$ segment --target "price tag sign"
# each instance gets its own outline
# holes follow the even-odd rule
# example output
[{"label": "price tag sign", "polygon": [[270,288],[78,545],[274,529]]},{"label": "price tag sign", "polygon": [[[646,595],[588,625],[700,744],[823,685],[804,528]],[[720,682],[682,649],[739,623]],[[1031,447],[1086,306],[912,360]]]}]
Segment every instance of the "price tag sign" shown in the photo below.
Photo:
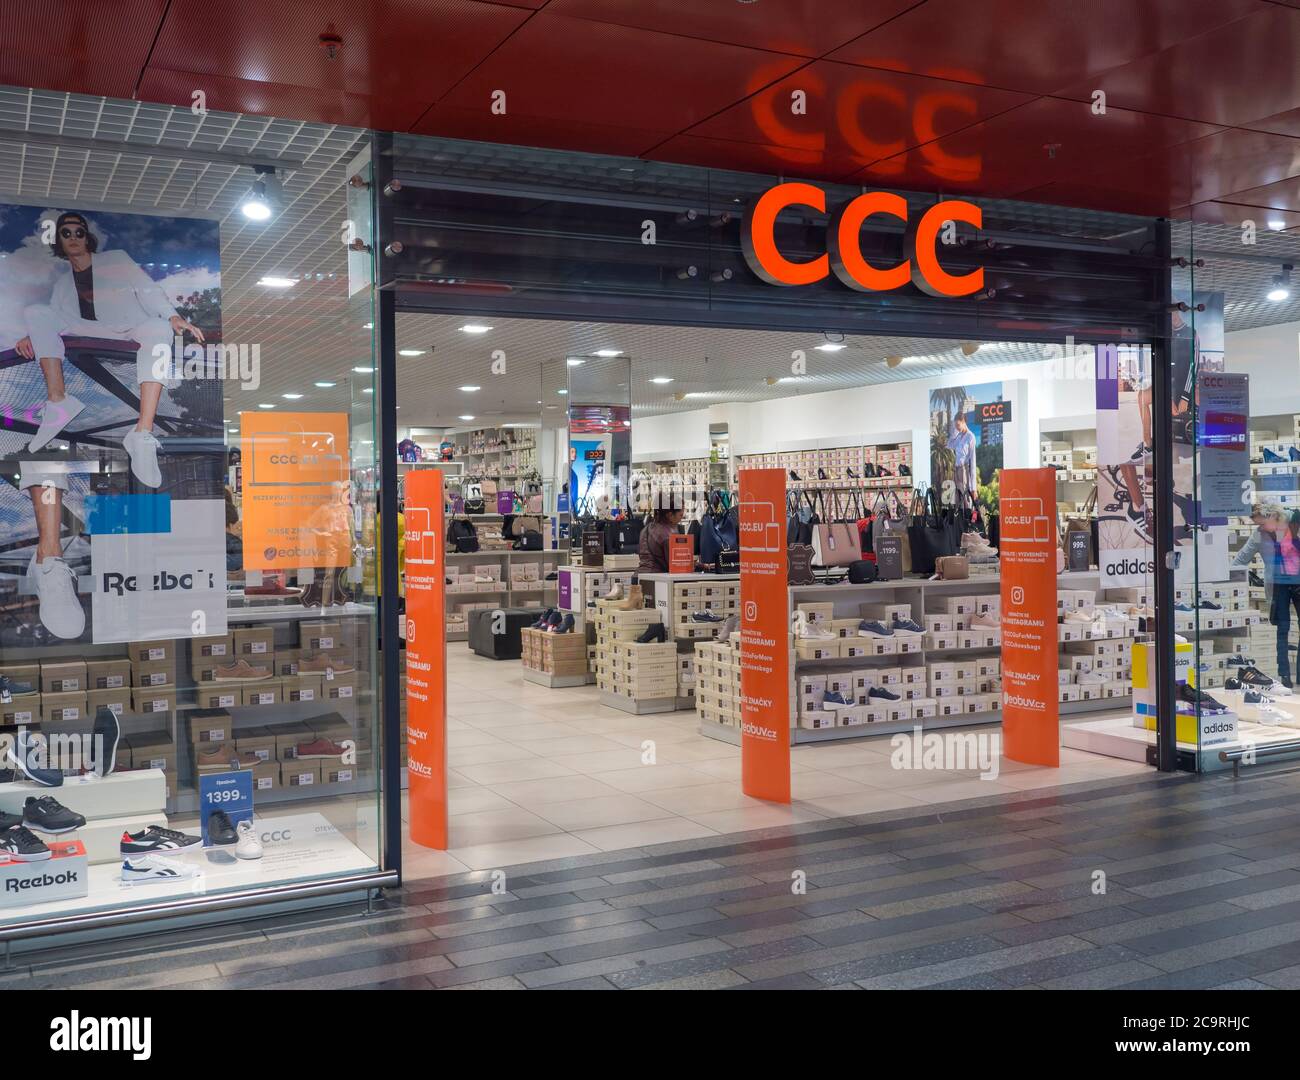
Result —
[{"label": "price tag sign", "polygon": [[253,776],[251,770],[239,770],[225,773],[200,775],[199,780],[199,799],[201,819],[201,830],[204,846],[211,846],[208,831],[209,817],[215,811],[223,811],[236,827],[241,820],[253,820]]},{"label": "price tag sign", "polygon": [[689,534],[670,534],[668,552],[669,572],[673,574],[688,574],[694,571],[694,537]]}]

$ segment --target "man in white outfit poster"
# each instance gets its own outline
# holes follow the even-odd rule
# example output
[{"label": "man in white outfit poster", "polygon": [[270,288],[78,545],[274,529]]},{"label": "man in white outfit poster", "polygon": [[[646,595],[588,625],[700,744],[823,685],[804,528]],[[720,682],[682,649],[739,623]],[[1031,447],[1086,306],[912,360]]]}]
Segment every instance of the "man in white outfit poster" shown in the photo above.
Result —
[{"label": "man in white outfit poster", "polygon": [[[159,442],[151,432],[163,389],[179,385],[171,358],[174,337],[187,331],[202,344],[203,332],[177,313],[163,290],[123,249],[97,253],[98,243],[83,215],[66,211],[56,219],[52,255],[67,261],[72,271],[57,278],[48,304],[31,305],[24,310],[28,334],[15,345],[21,357],[39,360],[47,388],[47,401],[40,407],[41,421],[27,449],[39,452],[85,408],[84,403],[66,392],[63,378],[64,336],[135,342],[140,409],[137,425],[122,439],[135,478],[147,488],[159,488],[162,479],[157,457]],[[33,504],[39,540],[28,574],[36,579],[43,624],[60,638],[76,638],[84,628],[84,612],[76,595],[76,575],[65,562],[60,544],[62,496],[68,481],[63,470],[41,468],[40,462],[21,462],[20,488],[28,491]]]}]

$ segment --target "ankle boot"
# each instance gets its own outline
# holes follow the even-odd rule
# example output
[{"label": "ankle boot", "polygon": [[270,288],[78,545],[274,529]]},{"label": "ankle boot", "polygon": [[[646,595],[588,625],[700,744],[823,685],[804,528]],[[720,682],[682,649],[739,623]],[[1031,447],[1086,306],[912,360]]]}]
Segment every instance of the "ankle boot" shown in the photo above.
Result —
[{"label": "ankle boot", "polygon": [[627,597],[616,605],[619,610],[636,610],[641,609],[644,605],[644,599],[641,585],[632,585],[628,588]]}]

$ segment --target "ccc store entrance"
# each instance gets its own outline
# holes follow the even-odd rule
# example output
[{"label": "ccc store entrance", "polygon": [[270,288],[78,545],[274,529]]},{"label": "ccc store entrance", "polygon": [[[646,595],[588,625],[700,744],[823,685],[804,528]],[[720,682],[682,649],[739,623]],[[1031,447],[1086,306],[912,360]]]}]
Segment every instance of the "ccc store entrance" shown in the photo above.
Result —
[{"label": "ccc store entrance", "polygon": [[[994,794],[1178,763],[1157,707],[1134,713],[1134,646],[1153,694],[1171,668],[1156,643],[1161,582],[1149,552],[1158,527],[1157,461],[1100,461],[1099,371],[1148,392],[1164,369],[1169,285],[1165,226],[1145,219],[980,201],[978,230],[962,206],[926,218],[937,199],[912,195],[845,226],[856,190],[804,189],[771,216],[770,251],[756,252],[746,217],[777,184],[760,178],[636,162],[399,137],[377,157],[394,165],[380,204],[383,354],[401,411],[390,417],[392,514],[413,471],[442,474],[447,548],[444,584],[451,856],[472,867],[500,864],[498,841],[534,858],[683,837],[691,827],[724,830]],[[1053,553],[1052,667],[1053,769],[1001,757],[995,779],[977,766],[1005,714],[1000,537],[1003,469],[1053,471],[1038,515]],[[779,709],[793,804],[755,804],[743,783],[744,553],[736,520],[747,473],[762,468],[780,479],[771,525],[812,549],[805,565],[791,555],[779,620],[790,693]],[[1141,582],[1104,583],[1098,552],[1144,547]],[[844,281],[887,267],[901,279],[890,292],[861,292]],[[518,811],[521,835],[492,837],[485,815]],[[690,528],[686,561],[669,563],[663,535]],[[1112,467],[1129,484],[1096,498],[1098,471]],[[482,176],[544,176],[545,184],[514,187]],[[808,283],[785,288],[768,283],[792,266]],[[940,273],[912,274],[929,250]]]}]

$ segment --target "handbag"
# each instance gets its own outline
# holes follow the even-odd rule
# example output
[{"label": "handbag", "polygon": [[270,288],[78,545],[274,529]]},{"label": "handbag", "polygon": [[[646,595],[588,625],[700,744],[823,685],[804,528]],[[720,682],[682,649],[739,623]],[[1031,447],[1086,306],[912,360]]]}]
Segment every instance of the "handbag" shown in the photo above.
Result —
[{"label": "handbag", "polygon": [[822,566],[848,566],[854,562],[861,561],[861,543],[856,523],[845,519],[841,513],[837,513],[834,520],[818,524],[817,529],[821,560]]},{"label": "handbag", "polygon": [[964,580],[969,578],[969,561],[966,556],[956,555],[944,555],[935,560],[935,572],[938,579],[943,580]]},{"label": "handbag", "polygon": [[724,551],[734,551],[738,553],[739,548],[737,519],[732,515],[721,496],[717,496],[712,506],[701,521],[699,540],[700,562],[705,565],[719,565],[719,554]]},{"label": "handbag", "polygon": [[485,510],[485,503],[481,478],[470,478],[465,481],[462,487],[462,494],[464,513],[469,514],[483,514]]},{"label": "handbag", "polygon": [[907,529],[908,545],[912,573],[934,574],[936,559],[946,556],[957,555],[961,535],[954,536],[954,528],[959,529],[961,524],[954,516],[946,518],[940,505],[936,490],[932,486],[926,494],[917,491],[914,496],[912,517]]},{"label": "handbag", "polygon": [[521,514],[512,516],[509,523],[509,530],[507,534],[503,522],[503,534],[516,539],[521,536],[527,531],[541,532],[541,519],[539,515]]},{"label": "handbag", "polygon": [[607,555],[638,554],[643,524],[641,518],[626,518],[607,522],[604,531],[604,550]]},{"label": "handbag", "polygon": [[480,546],[476,528],[471,521],[460,519],[454,519],[448,527],[447,538],[449,545],[458,553],[472,553],[480,550]]},{"label": "handbag", "polygon": [[484,500],[492,499],[494,502],[498,494],[498,485],[495,478],[485,477],[480,480],[481,492]]},{"label": "handbag", "polygon": [[514,550],[533,551],[543,550],[542,536],[539,531],[528,529],[516,538],[512,546]]}]

